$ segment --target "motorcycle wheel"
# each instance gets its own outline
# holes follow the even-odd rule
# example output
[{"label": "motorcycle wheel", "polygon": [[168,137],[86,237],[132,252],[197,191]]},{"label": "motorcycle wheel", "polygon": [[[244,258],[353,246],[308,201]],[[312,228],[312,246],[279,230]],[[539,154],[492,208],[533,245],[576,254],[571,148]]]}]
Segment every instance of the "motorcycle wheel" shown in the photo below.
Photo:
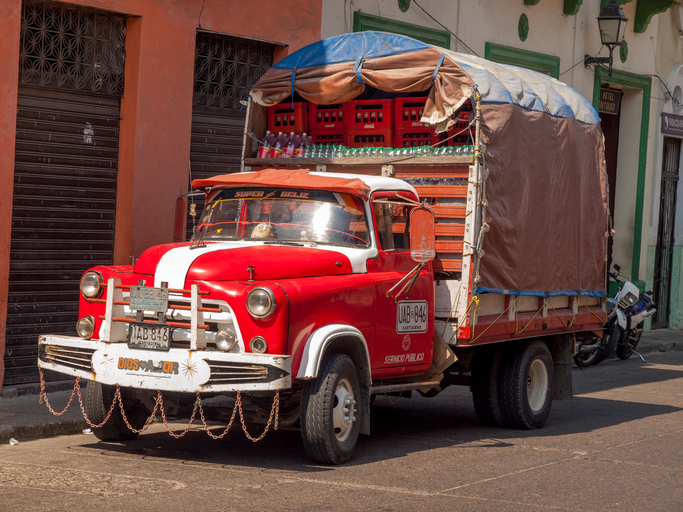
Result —
[{"label": "motorcycle wheel", "polygon": [[589,352],[578,352],[575,357],[575,361],[578,367],[579,364],[584,367],[592,365],[595,361],[600,351],[598,347]]},{"label": "motorcycle wheel", "polygon": [[608,327],[609,331],[604,335],[610,337],[604,347],[598,351],[595,358],[591,364],[596,365],[613,355],[620,339],[620,329],[615,319]]},{"label": "motorcycle wheel", "polygon": [[[633,351],[637,346],[640,340],[644,323],[642,322],[636,326],[636,330],[637,334],[635,341],[632,342],[630,346],[626,344],[619,344],[616,348],[616,353],[619,358],[623,360],[630,358],[633,353]],[[627,342],[631,340],[629,339]]]}]

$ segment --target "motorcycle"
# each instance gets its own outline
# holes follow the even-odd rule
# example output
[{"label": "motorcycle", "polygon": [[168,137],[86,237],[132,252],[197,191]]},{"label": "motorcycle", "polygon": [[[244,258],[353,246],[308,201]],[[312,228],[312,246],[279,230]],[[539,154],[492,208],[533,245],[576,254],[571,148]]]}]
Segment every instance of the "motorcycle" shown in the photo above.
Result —
[{"label": "motorcycle", "polygon": [[591,365],[596,365],[613,355],[615,351],[618,357],[623,360],[628,359],[634,352],[644,361],[643,357],[636,350],[642,334],[645,319],[656,312],[655,304],[651,297],[652,291],[641,293],[635,285],[621,276],[619,265],[615,264],[616,274],[608,271],[608,275],[618,284],[618,290],[614,297],[608,299],[606,305],[607,320],[603,328],[603,333],[602,337],[577,338],[576,342],[575,363],[581,368]]}]

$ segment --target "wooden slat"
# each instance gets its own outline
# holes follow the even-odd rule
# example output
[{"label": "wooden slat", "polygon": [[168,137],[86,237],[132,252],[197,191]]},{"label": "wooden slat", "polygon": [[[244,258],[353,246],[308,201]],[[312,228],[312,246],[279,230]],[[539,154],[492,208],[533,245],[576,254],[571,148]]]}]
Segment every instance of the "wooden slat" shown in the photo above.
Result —
[{"label": "wooden slat", "polygon": [[462,268],[462,260],[458,259],[446,259],[438,258],[433,261],[433,267],[434,271],[445,271],[460,272]]},{"label": "wooden slat", "polygon": [[416,185],[414,186],[420,198],[430,197],[441,198],[465,198],[467,195],[467,185],[451,185],[447,186],[441,185]]},{"label": "wooden slat", "polygon": [[430,205],[430,207],[433,211],[437,219],[442,218],[455,218],[464,219],[466,216],[466,206],[462,205]]},{"label": "wooden slat", "polygon": [[460,237],[464,236],[464,224],[435,224],[435,234],[438,236],[451,236]]},{"label": "wooden slat", "polygon": [[435,244],[437,253],[441,252],[446,253],[463,253],[463,241],[444,241],[436,240]]}]

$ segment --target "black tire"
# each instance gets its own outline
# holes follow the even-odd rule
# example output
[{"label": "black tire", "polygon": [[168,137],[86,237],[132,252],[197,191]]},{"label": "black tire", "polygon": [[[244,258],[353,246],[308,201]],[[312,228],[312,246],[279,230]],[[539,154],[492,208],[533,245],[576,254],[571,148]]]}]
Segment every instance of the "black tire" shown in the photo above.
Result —
[{"label": "black tire", "polygon": [[[644,324],[643,321],[636,326],[635,330],[636,334],[633,341],[630,336],[628,338],[624,344],[618,344],[616,348],[616,354],[620,359],[625,360],[629,358],[633,355],[635,349],[638,345],[641,337]],[[630,345],[626,344],[630,342]]]},{"label": "black tire", "polygon": [[617,347],[620,337],[620,330],[616,320],[613,320],[604,331],[606,331],[605,336],[609,336],[606,346],[602,349],[592,361],[591,365],[596,365],[613,355]]},{"label": "black tire", "polygon": [[498,397],[500,364],[503,350],[501,346],[490,349],[484,348],[479,350],[475,356],[472,367],[472,378],[471,389],[475,411],[479,422],[486,426],[502,426],[504,420]]},{"label": "black tire", "polygon": [[327,464],[341,464],[347,462],[352,456],[360,430],[362,409],[360,405],[361,389],[356,367],[350,357],[340,354],[333,354],[324,361],[317,380],[305,382],[301,406],[301,430],[304,446],[309,457],[317,462]]},{"label": "black tire", "polygon": [[534,429],[542,427],[546,422],[549,416],[553,398],[554,373],[552,356],[546,344],[541,341],[537,340],[511,351],[503,363],[503,367],[501,373],[499,399],[505,425],[513,428],[528,429]]},{"label": "black tire", "polygon": [[[115,386],[106,385],[93,381],[89,381],[86,390],[85,409],[88,419],[94,424],[100,424],[105,418],[111,407],[116,390]],[[131,431],[125,423],[118,402],[108,421],[100,427],[92,428],[93,434],[102,441],[121,441],[134,439],[138,434]],[[120,389],[127,420],[133,428],[140,429],[145,425],[150,413],[139,400],[132,399],[128,390]]]}]

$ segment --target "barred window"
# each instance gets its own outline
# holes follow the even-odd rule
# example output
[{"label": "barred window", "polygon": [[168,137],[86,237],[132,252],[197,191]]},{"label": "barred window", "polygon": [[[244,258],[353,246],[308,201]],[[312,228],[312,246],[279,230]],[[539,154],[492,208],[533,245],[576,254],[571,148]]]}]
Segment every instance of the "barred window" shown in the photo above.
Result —
[{"label": "barred window", "polygon": [[273,65],[273,45],[261,42],[202,32],[198,32],[196,42],[194,92],[193,105],[200,106],[236,109],[241,107],[240,101],[246,100],[250,90],[262,75]]},{"label": "barred window", "polygon": [[61,4],[24,2],[22,9],[19,68],[19,84],[95,93],[119,97],[123,95],[124,81],[126,17],[89,9],[77,8]]}]

